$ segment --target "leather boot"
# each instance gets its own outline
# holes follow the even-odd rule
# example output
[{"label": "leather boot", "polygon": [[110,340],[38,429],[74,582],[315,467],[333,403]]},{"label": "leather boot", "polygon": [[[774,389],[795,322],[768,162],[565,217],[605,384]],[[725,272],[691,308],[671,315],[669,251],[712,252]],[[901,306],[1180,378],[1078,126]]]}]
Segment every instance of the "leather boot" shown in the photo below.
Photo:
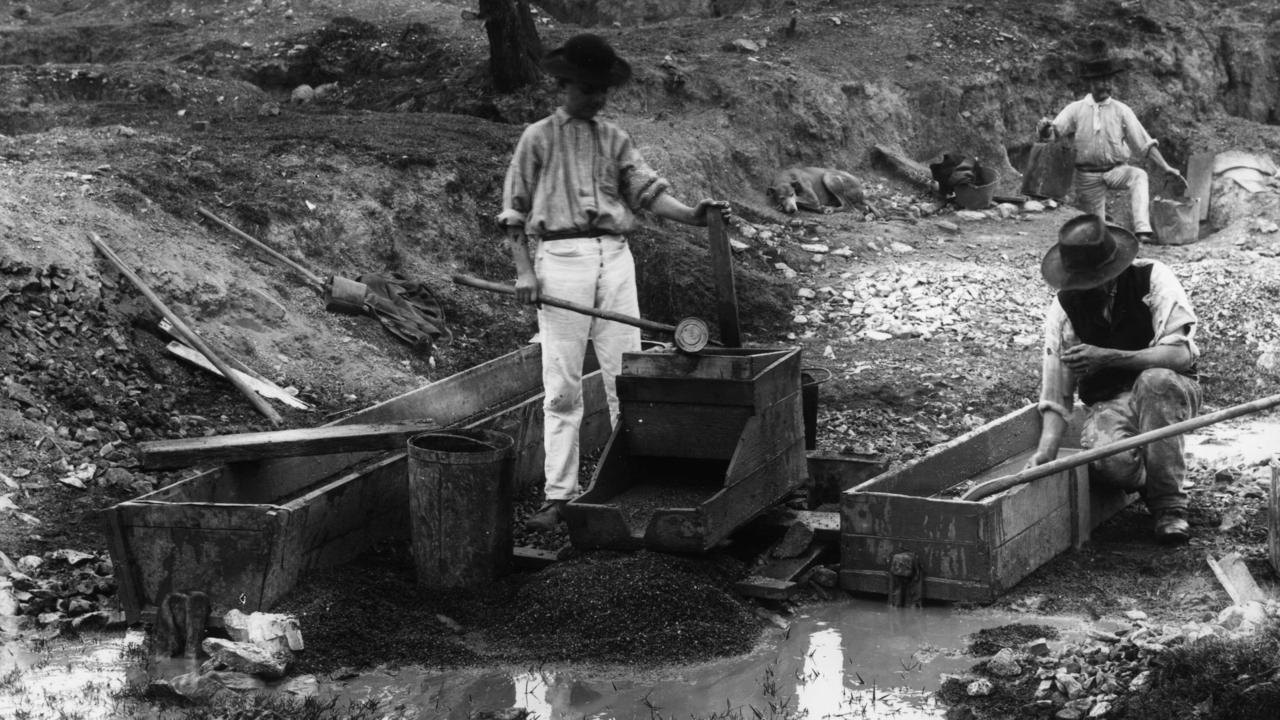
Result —
[{"label": "leather boot", "polygon": [[1164,544],[1178,544],[1187,542],[1190,536],[1190,532],[1185,510],[1178,508],[1159,510],[1155,514],[1154,531],[1157,542]]},{"label": "leather boot", "polygon": [[534,514],[525,521],[526,530],[541,532],[553,531],[563,520],[562,509],[567,502],[564,500],[551,500],[546,503]]}]

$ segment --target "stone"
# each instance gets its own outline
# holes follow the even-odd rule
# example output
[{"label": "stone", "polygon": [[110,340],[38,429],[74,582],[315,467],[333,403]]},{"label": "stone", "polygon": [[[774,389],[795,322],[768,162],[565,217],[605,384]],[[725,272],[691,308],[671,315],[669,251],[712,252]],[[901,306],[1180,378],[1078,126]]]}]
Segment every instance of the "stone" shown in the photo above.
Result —
[{"label": "stone", "polygon": [[1050,654],[1050,649],[1046,638],[1039,638],[1026,642],[1023,647],[1024,652],[1034,656],[1041,657],[1046,656]]},{"label": "stone", "polygon": [[291,94],[290,101],[295,104],[305,104],[311,102],[315,99],[315,91],[313,87],[307,84],[302,84],[294,88]]},{"label": "stone", "polygon": [[1108,701],[1103,700],[1096,703],[1091,709],[1088,714],[1088,718],[1101,718],[1106,716],[1110,712],[1111,706]]},{"label": "stone", "polygon": [[1146,613],[1140,610],[1128,610],[1123,613],[1125,617],[1131,620],[1136,621],[1146,620],[1148,617]]},{"label": "stone", "polygon": [[292,658],[284,652],[272,650],[255,644],[225,640],[218,638],[206,638],[200,646],[211,658],[206,664],[211,669],[223,669],[270,678],[278,678],[283,677]]},{"label": "stone", "polygon": [[291,678],[280,685],[277,689],[278,692],[302,698],[309,698],[318,696],[319,692],[319,686],[317,678],[314,675],[308,674]]},{"label": "stone", "polygon": [[953,234],[958,234],[961,230],[957,224],[947,221],[939,221],[934,224],[940,229]]},{"label": "stone", "polygon": [[994,684],[989,680],[985,678],[979,678],[969,683],[966,687],[966,694],[971,697],[986,697],[990,695],[994,692]]},{"label": "stone", "polygon": [[224,615],[224,628],[233,641],[260,645],[272,650],[285,650],[296,652],[305,650],[299,622],[296,617],[288,614],[255,612],[247,614],[233,608]]},{"label": "stone", "polygon": [[[1030,200],[1022,204],[1022,212],[1044,212],[1046,208],[1046,204],[1035,200]],[[1057,206],[1057,202],[1050,201],[1053,207]]]},{"label": "stone", "polygon": [[972,210],[960,210],[955,213],[956,217],[962,220],[970,222],[974,222],[988,219],[988,215],[984,212]]},{"label": "stone", "polygon": [[812,253],[823,254],[830,252],[830,249],[828,245],[819,243],[804,243],[800,246],[803,251]]},{"label": "stone", "polygon": [[1003,677],[1014,677],[1022,674],[1022,666],[1016,661],[1014,652],[1008,648],[1003,648],[987,662],[987,666],[989,671],[998,676]]}]

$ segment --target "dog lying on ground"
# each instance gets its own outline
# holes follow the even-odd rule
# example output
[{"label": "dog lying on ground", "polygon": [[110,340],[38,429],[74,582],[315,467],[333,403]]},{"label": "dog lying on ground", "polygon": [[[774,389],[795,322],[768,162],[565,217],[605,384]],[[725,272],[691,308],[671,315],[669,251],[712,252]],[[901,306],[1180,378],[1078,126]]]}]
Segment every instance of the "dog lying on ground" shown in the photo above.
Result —
[{"label": "dog lying on ground", "polygon": [[864,212],[869,210],[859,180],[849,172],[818,167],[792,167],[777,173],[767,191],[771,200],[780,206],[782,211],[789,214],[801,209],[824,213],[856,207]]}]

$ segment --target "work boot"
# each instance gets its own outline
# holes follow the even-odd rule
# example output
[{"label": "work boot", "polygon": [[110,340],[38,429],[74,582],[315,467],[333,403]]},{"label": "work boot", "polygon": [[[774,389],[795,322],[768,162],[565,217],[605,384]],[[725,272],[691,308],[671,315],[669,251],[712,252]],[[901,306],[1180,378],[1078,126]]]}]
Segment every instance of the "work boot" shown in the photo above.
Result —
[{"label": "work boot", "polygon": [[1162,544],[1178,544],[1187,542],[1189,538],[1189,525],[1186,519],[1186,511],[1180,508],[1174,508],[1155,512],[1154,532],[1157,541]]},{"label": "work boot", "polygon": [[566,500],[551,500],[546,503],[534,514],[525,521],[526,530],[548,532],[554,530],[563,519],[563,508],[566,503]]}]

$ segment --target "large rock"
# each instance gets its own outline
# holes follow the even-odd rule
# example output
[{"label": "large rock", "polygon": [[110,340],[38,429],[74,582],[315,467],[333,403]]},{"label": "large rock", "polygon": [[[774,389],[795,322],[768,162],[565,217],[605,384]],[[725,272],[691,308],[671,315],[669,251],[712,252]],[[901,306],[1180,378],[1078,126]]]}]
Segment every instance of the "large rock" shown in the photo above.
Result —
[{"label": "large rock", "polygon": [[218,638],[206,638],[202,644],[202,648],[211,658],[205,664],[205,670],[228,670],[273,679],[284,677],[292,657],[288,652],[268,649],[255,644],[229,641]]}]

